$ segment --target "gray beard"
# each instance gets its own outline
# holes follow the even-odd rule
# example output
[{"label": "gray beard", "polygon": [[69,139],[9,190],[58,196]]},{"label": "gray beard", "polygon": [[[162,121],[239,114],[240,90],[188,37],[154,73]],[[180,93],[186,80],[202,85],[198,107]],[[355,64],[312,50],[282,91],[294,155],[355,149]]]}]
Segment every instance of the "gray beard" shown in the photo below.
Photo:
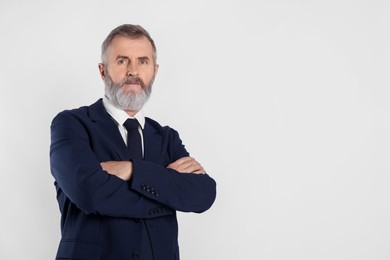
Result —
[{"label": "gray beard", "polygon": [[[116,85],[111,78],[107,73],[104,80],[105,86],[105,96],[110,100],[113,105],[119,109],[124,110],[139,111],[144,105],[148,100],[151,94],[154,77],[151,81],[147,87],[142,80],[138,78],[138,80],[142,88],[141,92],[137,94],[132,92],[125,92],[123,89],[123,85],[130,79],[126,78]],[[130,78],[134,80],[134,77],[128,77]]]}]

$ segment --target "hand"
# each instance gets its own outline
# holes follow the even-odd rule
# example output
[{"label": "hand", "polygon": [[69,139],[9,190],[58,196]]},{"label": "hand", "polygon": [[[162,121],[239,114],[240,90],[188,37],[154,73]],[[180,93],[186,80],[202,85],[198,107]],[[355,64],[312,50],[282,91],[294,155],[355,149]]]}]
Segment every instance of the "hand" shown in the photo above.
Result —
[{"label": "hand", "polygon": [[100,163],[100,164],[103,170],[107,171],[109,174],[114,175],[122,179],[123,180],[127,181],[131,178],[132,174],[132,163],[129,161],[107,161]]},{"label": "hand", "polygon": [[204,169],[201,164],[191,157],[183,157],[168,165],[167,168],[169,168],[177,171],[181,173],[189,173],[200,174],[204,174],[206,173]]}]

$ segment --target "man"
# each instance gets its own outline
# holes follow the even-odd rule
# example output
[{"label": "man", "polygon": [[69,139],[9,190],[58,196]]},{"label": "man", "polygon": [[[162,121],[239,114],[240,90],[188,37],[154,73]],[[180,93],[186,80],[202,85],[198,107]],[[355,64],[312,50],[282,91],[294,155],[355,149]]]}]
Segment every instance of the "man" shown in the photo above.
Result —
[{"label": "man", "polygon": [[176,131],[168,126],[162,127],[155,121],[142,115],[142,107],[149,98],[154,80],[158,70],[156,50],[154,42],[146,30],[137,25],[122,25],[113,30],[102,43],[102,62],[98,67],[105,86],[105,96],[92,105],[61,112],[54,118],[51,127],[50,163],[61,213],[61,229],[62,237],[57,254],[57,259],[101,259],[106,260],[137,259],[158,260],[179,259],[178,234],[176,211],[201,213],[210,208],[216,197],[216,183],[196,160],[190,157]]}]

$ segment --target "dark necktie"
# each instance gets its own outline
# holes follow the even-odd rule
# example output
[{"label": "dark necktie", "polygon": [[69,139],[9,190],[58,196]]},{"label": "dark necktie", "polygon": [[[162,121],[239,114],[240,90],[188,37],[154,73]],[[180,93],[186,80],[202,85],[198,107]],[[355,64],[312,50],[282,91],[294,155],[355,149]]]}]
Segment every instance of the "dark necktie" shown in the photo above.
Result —
[{"label": "dark necktie", "polygon": [[142,151],[141,136],[138,129],[139,128],[139,124],[137,120],[135,119],[130,119],[130,118],[125,121],[124,126],[127,130],[127,145],[132,159],[142,160]]}]

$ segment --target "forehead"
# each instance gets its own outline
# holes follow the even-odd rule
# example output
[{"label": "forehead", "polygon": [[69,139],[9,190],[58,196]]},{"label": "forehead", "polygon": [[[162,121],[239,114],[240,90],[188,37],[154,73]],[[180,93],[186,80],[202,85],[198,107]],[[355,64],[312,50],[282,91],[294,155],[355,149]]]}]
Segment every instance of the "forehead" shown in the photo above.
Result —
[{"label": "forehead", "polygon": [[144,56],[152,58],[153,54],[153,49],[152,45],[148,39],[144,36],[137,38],[133,39],[128,37],[122,36],[115,36],[111,43],[109,47],[109,57],[115,57],[119,55],[131,57],[134,56]]}]

